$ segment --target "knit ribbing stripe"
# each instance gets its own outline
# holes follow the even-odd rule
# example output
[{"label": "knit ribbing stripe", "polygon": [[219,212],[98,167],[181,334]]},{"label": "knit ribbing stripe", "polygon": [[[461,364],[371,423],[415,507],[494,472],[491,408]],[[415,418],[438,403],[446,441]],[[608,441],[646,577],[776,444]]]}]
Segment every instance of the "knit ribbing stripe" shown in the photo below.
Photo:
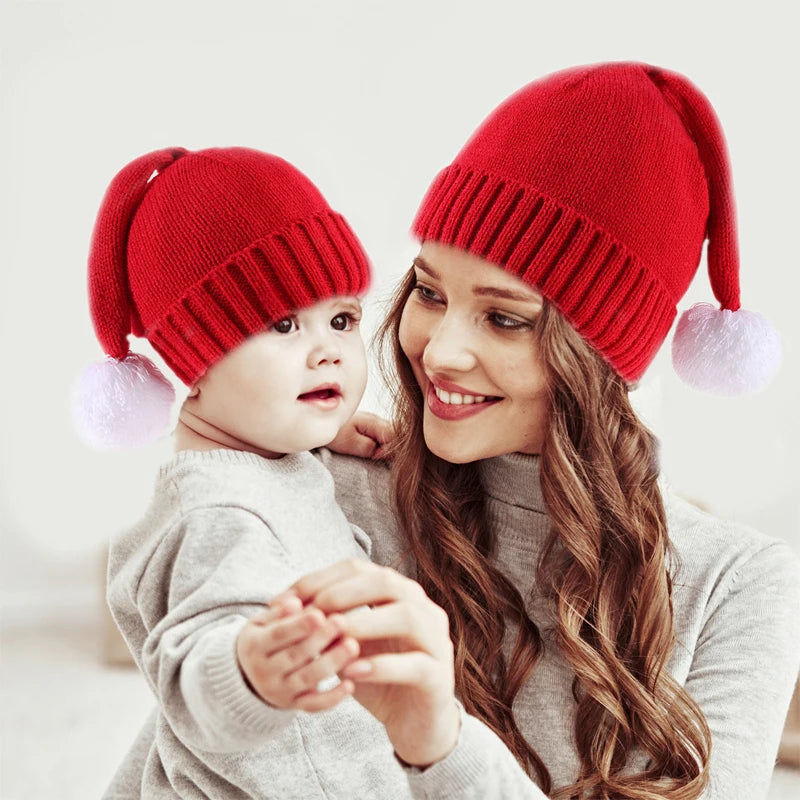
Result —
[{"label": "knit ribbing stripe", "polygon": [[[494,179],[492,182],[492,194],[483,208],[479,208],[477,214],[473,214],[469,224],[469,229],[467,242],[469,247],[475,247],[481,251],[484,249],[482,245],[475,242],[476,237],[481,236],[485,239],[487,226],[487,219],[492,211],[498,210],[497,201],[505,186],[505,180]],[[497,222],[493,220],[492,228],[497,228]]]},{"label": "knit ribbing stripe", "polygon": [[[509,225],[508,237],[502,236],[498,238],[496,250],[503,245],[502,255],[496,257],[496,263],[505,264],[512,258],[525,234],[535,223],[544,205],[544,198],[537,198],[531,205],[529,195],[517,206],[524,214],[524,220],[520,220],[516,230]],[[486,256],[490,261],[494,256],[490,253]],[[514,214],[511,218],[513,221]]]},{"label": "knit ribbing stripe", "polygon": [[[444,241],[443,234],[443,229],[448,220],[449,216],[447,212],[451,207],[453,202],[460,196],[466,184],[473,175],[467,171],[454,171],[448,176],[448,179],[442,182],[439,188],[439,196],[443,198],[444,202],[440,213],[435,216],[432,228],[437,231],[436,238]],[[435,207],[431,210],[436,211]]]},{"label": "knit ribbing stripe", "polygon": [[[650,311],[644,320],[639,320],[638,325],[648,327],[653,334],[648,338],[642,337],[639,347],[631,347],[620,360],[620,373],[635,376],[630,380],[635,380],[641,376],[654,357],[661,344],[667,335],[677,314],[676,306],[669,306],[653,303],[650,307]],[[627,330],[621,335],[624,337],[629,334]],[[631,323],[636,319],[632,316]]]},{"label": "knit ribbing stripe", "polygon": [[508,230],[512,220],[521,200],[524,196],[524,190],[510,187],[503,181],[501,191],[493,205],[489,208],[489,212],[484,219],[480,229],[477,233],[472,245],[475,251],[480,251],[485,258],[487,253],[492,252],[497,242],[504,232]]},{"label": "knit ribbing stripe", "polygon": [[335,295],[361,294],[369,284],[369,267],[366,255],[346,222],[335,212],[325,212],[297,222],[284,230],[253,242],[244,250],[232,256],[192,287],[146,332],[147,338],[184,383],[191,385],[217,360],[248,337],[265,329],[268,324],[295,310]]},{"label": "knit ribbing stripe", "polygon": [[563,216],[563,210],[551,201],[547,201],[519,242],[517,247],[509,259],[509,265],[519,277],[527,282],[532,283],[538,279],[538,275],[544,265],[540,260],[541,251],[550,239],[554,232],[558,233],[562,232],[566,226],[562,224],[561,228],[556,229]]},{"label": "knit ribbing stripe", "polygon": [[600,233],[585,225],[581,225],[580,229],[570,242],[567,249],[557,254],[548,278],[542,282],[542,286],[557,305],[561,305],[563,295],[576,285],[576,278],[585,273],[587,264],[590,260],[601,237]]},{"label": "knit ribbing stripe", "polygon": [[297,224],[295,231],[295,247],[301,247],[309,263],[314,263],[318,266],[311,274],[311,281],[317,294],[321,296],[335,293],[336,288],[327,271],[324,267],[324,260],[314,242],[314,236],[310,233],[308,224]]},{"label": "knit ribbing stripe", "polygon": [[460,165],[453,165],[440,172],[423,202],[411,229],[422,240],[430,239],[457,247],[495,263],[537,288],[563,312],[581,334],[593,344],[625,379],[637,380],[665,337],[675,313],[675,301],[644,263],[607,232],[569,206],[561,204],[532,187]]},{"label": "knit ribbing stripe", "polygon": [[[151,345],[171,367],[177,376],[187,384],[191,382],[186,376],[191,373],[190,365],[190,361],[185,358],[182,351],[173,347],[172,342],[175,337],[164,336],[162,327],[162,331],[155,332],[149,338]],[[165,327],[169,323],[165,323]]]},{"label": "knit ribbing stripe", "polygon": [[[463,241],[465,248],[469,240],[470,222],[478,216],[486,201],[482,193],[488,179],[487,175],[469,176],[462,189],[454,199],[453,205],[442,229],[442,235],[454,241]],[[467,222],[464,235],[460,236],[462,225]],[[490,197],[491,188],[487,192]]]},{"label": "knit ribbing stripe", "polygon": [[364,280],[368,281],[368,277],[360,266],[363,257],[356,246],[357,238],[342,215],[335,215],[332,219],[333,225],[325,226],[324,232],[331,241],[334,249],[339,255],[341,263],[342,278],[349,294],[359,294],[363,292],[363,288],[359,288]]},{"label": "knit ribbing stripe", "polygon": [[285,286],[290,297],[293,297],[296,307],[303,307],[312,304],[313,300],[317,295],[309,277],[302,271],[295,268],[296,263],[303,263],[302,258],[308,255],[302,251],[297,252],[293,249],[290,235],[280,234],[271,238],[263,247],[265,254],[273,267],[278,281]]}]

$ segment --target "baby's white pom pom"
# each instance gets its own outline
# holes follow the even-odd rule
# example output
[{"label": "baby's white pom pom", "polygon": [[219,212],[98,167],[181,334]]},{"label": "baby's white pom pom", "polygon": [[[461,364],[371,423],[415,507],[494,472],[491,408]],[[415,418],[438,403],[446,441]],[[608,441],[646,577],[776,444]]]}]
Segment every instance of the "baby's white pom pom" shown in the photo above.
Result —
[{"label": "baby's white pom pom", "polygon": [[765,387],[773,376],[781,362],[781,344],[779,334],[765,317],[759,313],[740,309],[736,311],[717,308],[707,303],[699,303],[683,313],[679,320],[672,344],[672,356],[674,368],[683,381],[694,388],[721,395],[734,396],[754,393]]},{"label": "baby's white pom pom", "polygon": [[129,449],[152,442],[164,432],[169,423],[170,409],[175,397],[174,388],[149,358],[135,354],[130,354],[122,360],[110,358],[89,365],[74,383],[72,401],[73,419],[77,431],[86,444],[98,450],[120,450]]}]

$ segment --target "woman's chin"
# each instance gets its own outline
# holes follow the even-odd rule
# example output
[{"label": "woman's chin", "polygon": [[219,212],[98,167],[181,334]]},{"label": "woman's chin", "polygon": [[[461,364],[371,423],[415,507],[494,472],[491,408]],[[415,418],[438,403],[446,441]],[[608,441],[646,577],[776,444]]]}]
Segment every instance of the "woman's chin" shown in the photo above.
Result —
[{"label": "woman's chin", "polygon": [[484,446],[474,441],[469,441],[467,437],[460,437],[429,429],[433,426],[424,425],[424,433],[425,443],[428,449],[432,454],[445,461],[455,464],[463,464],[491,457],[498,454],[489,447]]}]

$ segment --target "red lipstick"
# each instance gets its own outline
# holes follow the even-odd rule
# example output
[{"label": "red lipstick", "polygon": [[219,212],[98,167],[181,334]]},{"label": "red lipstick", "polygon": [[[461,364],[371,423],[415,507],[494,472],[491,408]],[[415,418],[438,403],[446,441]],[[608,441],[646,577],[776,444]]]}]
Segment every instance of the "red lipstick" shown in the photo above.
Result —
[{"label": "red lipstick", "polygon": [[[487,399],[478,403],[454,405],[442,402],[436,395],[433,382],[429,382],[426,399],[428,407],[435,416],[443,420],[454,421],[473,416],[500,402],[502,398]],[[457,385],[444,382],[437,381],[437,386],[446,391],[458,392],[464,394],[472,394],[462,389],[455,388],[451,389],[445,387]]]}]

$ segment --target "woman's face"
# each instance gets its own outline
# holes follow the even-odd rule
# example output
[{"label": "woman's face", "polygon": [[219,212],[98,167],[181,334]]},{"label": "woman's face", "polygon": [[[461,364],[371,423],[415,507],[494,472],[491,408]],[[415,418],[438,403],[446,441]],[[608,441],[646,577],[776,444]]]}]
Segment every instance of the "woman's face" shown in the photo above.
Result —
[{"label": "woman's face", "polygon": [[403,309],[399,332],[400,343],[424,395],[424,439],[432,453],[451,463],[465,463],[511,452],[538,453],[541,448],[547,412],[545,376],[532,326],[543,305],[542,296],[525,283],[484,259],[440,243],[425,242],[413,264],[417,282]]}]

